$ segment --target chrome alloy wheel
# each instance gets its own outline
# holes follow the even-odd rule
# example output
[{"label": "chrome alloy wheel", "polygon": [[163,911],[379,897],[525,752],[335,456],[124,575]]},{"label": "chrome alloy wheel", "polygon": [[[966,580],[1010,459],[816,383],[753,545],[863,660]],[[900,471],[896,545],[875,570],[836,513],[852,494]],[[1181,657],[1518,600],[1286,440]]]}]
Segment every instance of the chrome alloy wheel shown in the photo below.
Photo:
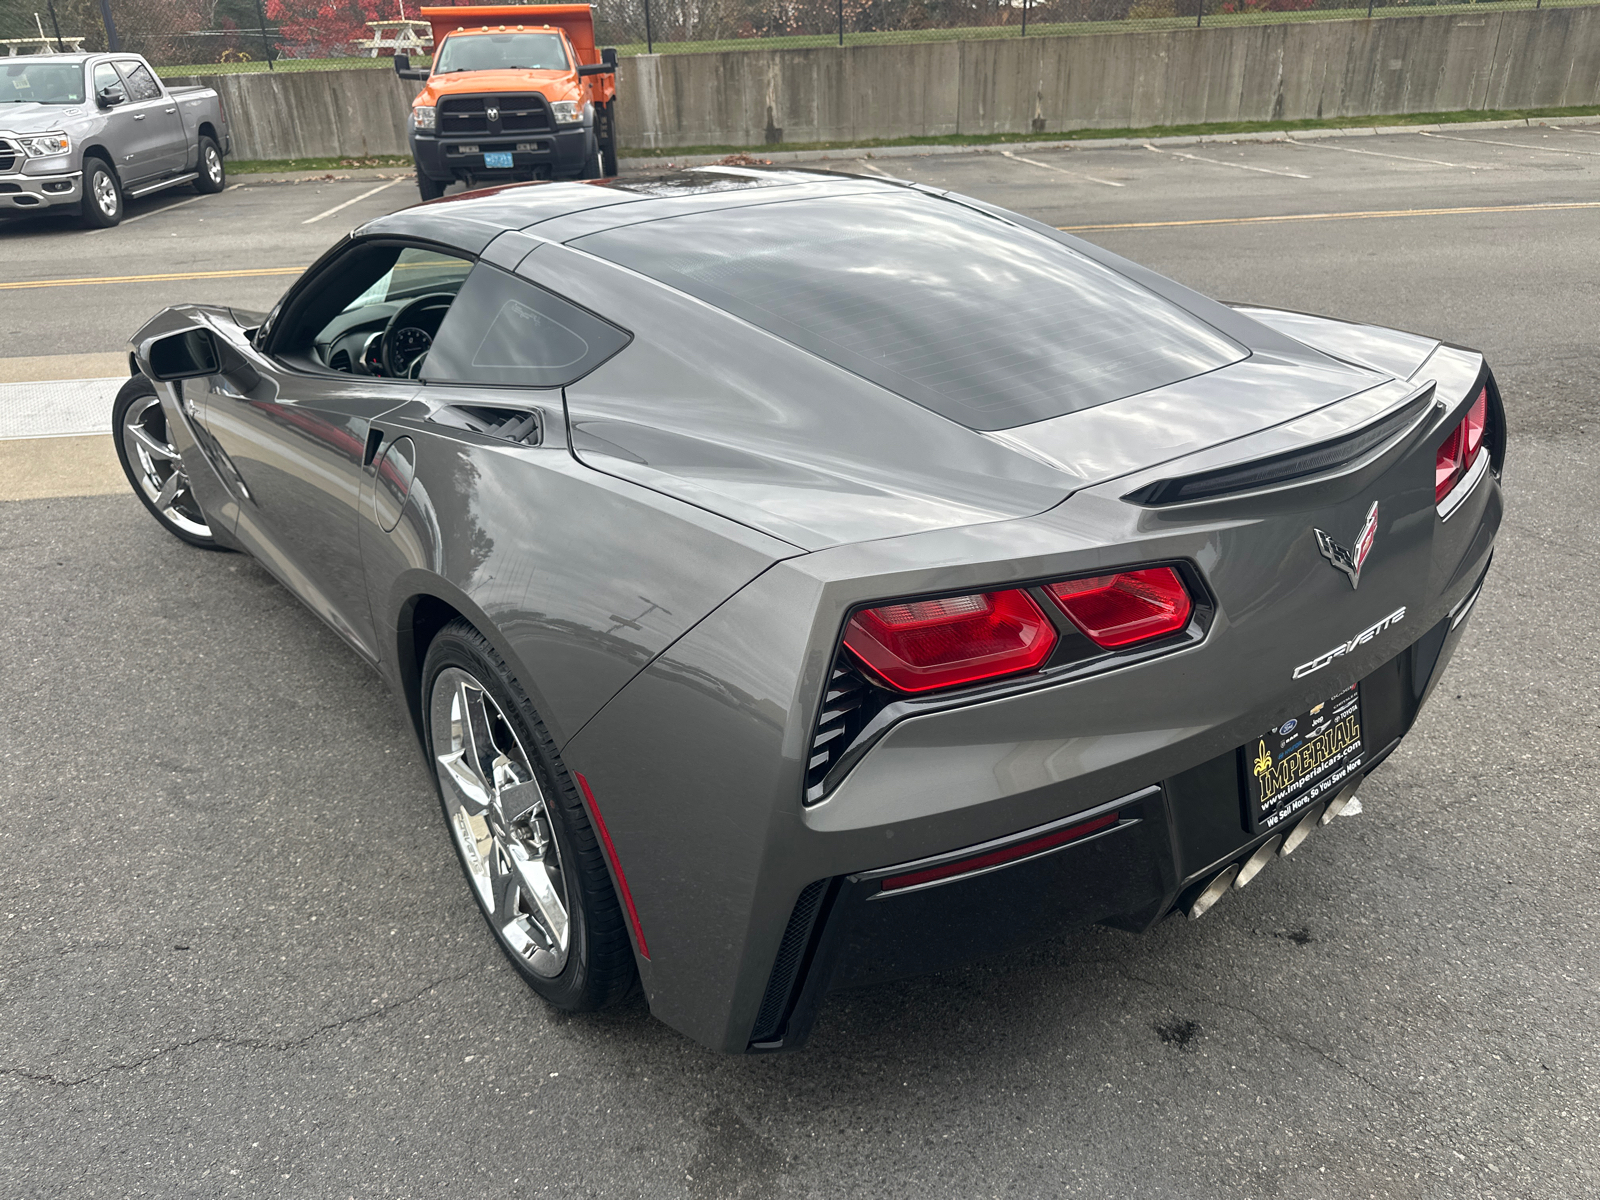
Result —
[{"label": "chrome alloy wheel", "polygon": [[220,153],[214,144],[207,142],[203,150],[203,170],[213,187],[219,187],[223,181],[223,163]]},{"label": "chrome alloy wheel", "polygon": [[117,192],[117,185],[109,171],[101,171],[94,176],[93,193],[94,202],[107,219],[116,219],[120,209],[120,199]]},{"label": "chrome alloy wheel", "polygon": [[193,536],[209,538],[212,534],[190,489],[179,451],[168,441],[165,416],[158,396],[146,395],[134,400],[124,414],[120,433],[130,468],[137,484],[155,510],[179,529]]},{"label": "chrome alloy wheel", "polygon": [[506,945],[538,976],[559,976],[567,962],[572,926],[566,884],[545,798],[527,752],[496,701],[474,677],[458,667],[443,669],[433,682],[430,699],[432,749],[449,824],[481,907]]}]

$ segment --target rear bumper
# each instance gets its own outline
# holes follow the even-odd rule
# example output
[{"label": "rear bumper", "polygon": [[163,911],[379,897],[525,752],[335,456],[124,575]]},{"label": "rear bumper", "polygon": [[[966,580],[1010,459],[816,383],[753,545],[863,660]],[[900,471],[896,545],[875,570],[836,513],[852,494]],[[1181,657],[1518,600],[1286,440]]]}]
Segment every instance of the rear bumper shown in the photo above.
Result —
[{"label": "rear bumper", "polygon": [[9,213],[36,212],[59,206],[76,206],[81,199],[81,172],[74,171],[48,175],[25,175],[20,173],[0,175],[0,212]]},{"label": "rear bumper", "polygon": [[[1232,750],[1149,786],[1072,816],[1066,824],[1093,832],[1031,858],[913,889],[886,890],[886,881],[903,880],[912,863],[822,880],[813,892],[803,891],[791,918],[749,1040],[752,1052],[787,1051],[803,1047],[824,998],[830,991],[937,971],[1058,935],[1066,930],[1097,922],[1139,931],[1186,906],[1207,882],[1287,829],[1250,833],[1239,752]],[[1362,779],[1396,749],[1456,648],[1482,580],[1477,587],[1425,635],[1361,681],[1365,752]],[[1028,829],[996,844],[1027,844],[1039,833]],[[974,850],[993,853],[988,844],[948,856],[966,862]],[[1305,811],[1313,822],[1324,806],[1320,802]]]},{"label": "rear bumper", "polygon": [[[431,134],[411,132],[410,139],[413,155],[419,172],[437,180],[469,178],[483,182],[576,178],[581,176],[589,133],[586,126],[574,126],[551,133],[440,138]],[[485,168],[485,153],[512,153],[512,168]]]}]

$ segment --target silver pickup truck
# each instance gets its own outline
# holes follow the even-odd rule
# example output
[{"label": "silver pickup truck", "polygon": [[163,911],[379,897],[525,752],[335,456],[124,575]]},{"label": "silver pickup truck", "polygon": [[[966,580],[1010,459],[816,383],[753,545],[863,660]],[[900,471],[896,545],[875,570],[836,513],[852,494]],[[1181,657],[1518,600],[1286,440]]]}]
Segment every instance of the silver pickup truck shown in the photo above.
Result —
[{"label": "silver pickup truck", "polygon": [[200,193],[221,192],[225,182],[224,158],[230,147],[222,101],[215,90],[203,87],[166,88],[143,58],[131,53],[45,54],[0,58],[0,216],[57,211],[76,213],[88,228],[110,227],[122,221],[125,200],[191,182]]}]

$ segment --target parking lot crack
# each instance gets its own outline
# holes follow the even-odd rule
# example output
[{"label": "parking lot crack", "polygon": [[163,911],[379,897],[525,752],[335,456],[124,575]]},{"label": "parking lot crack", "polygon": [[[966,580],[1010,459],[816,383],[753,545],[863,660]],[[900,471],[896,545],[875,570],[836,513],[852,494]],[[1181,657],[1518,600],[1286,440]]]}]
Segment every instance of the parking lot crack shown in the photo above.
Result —
[{"label": "parking lot crack", "polygon": [[1378,1084],[1335,1055],[1312,1042],[1289,1033],[1261,1014],[1246,1006],[1204,995],[1179,985],[1146,978],[1123,968],[1114,968],[1115,972],[1127,979],[1158,989],[1173,991],[1196,1001],[1238,1013],[1251,1019],[1272,1036],[1285,1043],[1310,1052],[1330,1065],[1347,1074],[1377,1094],[1395,1102],[1400,1099],[1396,1094]]},{"label": "parking lot crack", "polygon": [[61,1088],[73,1088],[117,1073],[137,1071],[157,1061],[180,1051],[206,1046],[286,1053],[291,1053],[332,1032],[366,1023],[420,1001],[439,987],[465,979],[476,972],[468,971],[439,978],[392,1002],[373,1005],[369,1011],[355,1013],[317,1026],[299,1038],[280,1040],[234,1036],[218,1033],[207,1034],[159,1048],[132,1061],[113,1063],[85,1075],[69,1078],[19,1067],[0,1066],[0,1076],[47,1084]]}]

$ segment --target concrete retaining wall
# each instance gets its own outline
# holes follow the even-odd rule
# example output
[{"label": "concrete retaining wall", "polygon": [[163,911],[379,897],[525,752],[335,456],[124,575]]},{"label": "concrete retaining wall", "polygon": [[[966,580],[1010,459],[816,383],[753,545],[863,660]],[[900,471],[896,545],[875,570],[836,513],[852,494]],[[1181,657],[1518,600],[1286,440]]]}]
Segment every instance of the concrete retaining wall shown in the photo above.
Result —
[{"label": "concrete retaining wall", "polygon": [[[1371,116],[1396,113],[1600,105],[1600,8],[1589,7],[1040,38],[654,56],[623,59],[619,65],[619,129],[625,149],[720,145],[749,146],[885,138],[1195,124],[1225,121]],[[238,158],[407,153],[403,119],[416,87],[379,70],[207,76],[224,91]]]}]

